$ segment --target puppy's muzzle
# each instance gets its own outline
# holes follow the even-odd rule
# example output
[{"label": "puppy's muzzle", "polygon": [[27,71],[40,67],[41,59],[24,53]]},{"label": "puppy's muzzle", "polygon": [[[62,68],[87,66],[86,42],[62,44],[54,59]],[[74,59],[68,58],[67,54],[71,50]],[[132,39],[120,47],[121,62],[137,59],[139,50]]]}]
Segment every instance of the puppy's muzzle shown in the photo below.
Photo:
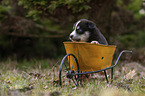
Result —
[{"label": "puppy's muzzle", "polygon": [[71,35],[68,37],[72,39],[73,37],[73,35]]},{"label": "puppy's muzzle", "polygon": [[69,36],[70,40],[75,41],[80,41],[80,39],[76,39],[72,37],[74,37],[74,35],[71,35]]}]

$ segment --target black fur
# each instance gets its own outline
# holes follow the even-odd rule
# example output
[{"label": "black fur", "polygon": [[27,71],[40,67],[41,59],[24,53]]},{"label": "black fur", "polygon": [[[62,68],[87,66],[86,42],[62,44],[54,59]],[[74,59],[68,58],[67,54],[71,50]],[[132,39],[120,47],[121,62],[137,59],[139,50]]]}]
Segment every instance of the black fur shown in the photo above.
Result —
[{"label": "black fur", "polygon": [[[79,22],[77,26],[76,25],[75,23],[74,28],[74,29],[78,35],[86,34],[85,33],[87,30],[89,32],[89,36],[87,40],[85,41],[88,42],[97,41],[101,44],[108,45],[108,43],[104,36],[103,35],[98,28],[97,28],[95,23],[89,20],[85,19],[81,19],[80,21],[79,19]],[[75,27],[76,27],[79,26],[79,29],[75,29]],[[70,35],[71,38],[74,36]],[[80,41],[78,40],[80,39],[76,40],[76,41]]]}]

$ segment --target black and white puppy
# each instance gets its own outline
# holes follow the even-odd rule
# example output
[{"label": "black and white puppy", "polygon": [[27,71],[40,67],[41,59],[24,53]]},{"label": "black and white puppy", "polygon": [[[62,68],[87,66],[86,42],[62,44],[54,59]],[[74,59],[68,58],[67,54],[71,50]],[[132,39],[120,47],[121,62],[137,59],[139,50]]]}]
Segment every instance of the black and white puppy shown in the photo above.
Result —
[{"label": "black and white puppy", "polygon": [[73,29],[74,29],[72,33],[71,33],[69,37],[71,41],[85,42],[96,43],[107,45],[108,45],[108,44],[104,36],[103,35],[96,26],[97,25],[93,22],[89,20],[86,19],[82,19],[80,20],[74,24]]}]

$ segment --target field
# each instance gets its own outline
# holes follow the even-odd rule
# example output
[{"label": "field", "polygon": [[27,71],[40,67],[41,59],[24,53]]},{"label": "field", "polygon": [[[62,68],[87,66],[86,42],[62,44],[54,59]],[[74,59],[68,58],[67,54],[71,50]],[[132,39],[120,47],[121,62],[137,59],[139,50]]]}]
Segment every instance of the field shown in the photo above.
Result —
[{"label": "field", "polygon": [[[140,64],[133,62],[129,63],[123,62],[119,62],[119,64],[114,70],[114,75],[115,73],[113,84],[107,84],[105,80],[104,75],[96,74],[95,74],[88,79],[85,79],[85,80],[82,85],[78,87],[73,88],[75,87],[69,86],[64,88],[59,86],[57,81],[58,79],[58,73],[60,61],[62,59],[52,60],[48,59],[42,60],[38,60],[34,59],[27,61],[28,60],[19,61],[8,59],[8,60],[0,62],[0,96],[60,96],[111,96],[145,96],[145,67],[144,67]],[[107,73],[111,73],[108,70]],[[110,75],[107,76],[110,77]]]}]

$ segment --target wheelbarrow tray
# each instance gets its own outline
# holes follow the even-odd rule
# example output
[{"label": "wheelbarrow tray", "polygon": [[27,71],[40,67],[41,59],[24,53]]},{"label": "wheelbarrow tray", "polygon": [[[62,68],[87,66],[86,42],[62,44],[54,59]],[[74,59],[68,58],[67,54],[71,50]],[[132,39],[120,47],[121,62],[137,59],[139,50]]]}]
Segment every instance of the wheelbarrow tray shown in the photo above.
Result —
[{"label": "wheelbarrow tray", "polygon": [[[71,54],[75,55],[78,61],[79,66],[79,70],[82,71],[86,72],[90,71],[94,71],[103,69],[111,66],[113,57],[116,47],[117,46],[111,45],[106,45],[98,44],[94,44],[82,42],[63,42],[65,47],[66,53],[68,54],[72,53]],[[68,58],[68,59],[70,63],[70,67],[75,71],[77,71],[78,70],[77,65],[74,61],[73,57],[71,56],[69,57]],[[73,69],[72,67],[73,65]]]}]

